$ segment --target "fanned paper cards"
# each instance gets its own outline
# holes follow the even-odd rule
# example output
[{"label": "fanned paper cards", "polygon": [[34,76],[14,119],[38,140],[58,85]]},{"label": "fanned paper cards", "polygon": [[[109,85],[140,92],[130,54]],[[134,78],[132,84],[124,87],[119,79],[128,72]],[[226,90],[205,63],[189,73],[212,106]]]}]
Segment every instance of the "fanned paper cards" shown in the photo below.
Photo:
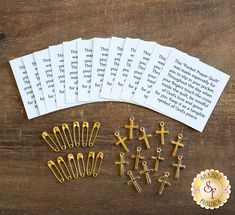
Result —
[{"label": "fanned paper cards", "polygon": [[92,69],[92,73],[91,74],[92,76],[91,81],[90,100],[95,101],[100,101],[105,100],[100,97],[100,94],[104,76],[109,51],[110,39],[111,38],[94,38],[93,49]]},{"label": "fanned paper cards", "polygon": [[30,119],[55,111],[70,107],[89,103],[107,101],[120,101],[127,102],[143,106],[165,115],[183,123],[201,132],[202,132],[226,84],[229,79],[228,75],[202,62],[198,59],[188,55],[174,48],[161,45],[155,42],[129,38],[110,37],[112,38],[76,39],[71,41],[67,41],[57,45],[49,46],[49,48],[11,60],[10,64],[29,120]]},{"label": "fanned paper cards", "polygon": [[10,63],[19,91],[22,98],[22,100],[29,120],[30,119],[36,117],[40,115],[39,111],[35,98],[34,94],[32,90],[31,84],[28,77],[27,72],[21,58],[16,58],[18,59],[11,60]]},{"label": "fanned paper cards", "polygon": [[170,55],[158,79],[158,83],[153,90],[146,101],[146,104],[150,106],[155,110],[161,110],[161,113],[182,122],[195,129],[202,132],[210,115],[212,112],[228,80],[229,76],[209,66],[178,51],[173,50]]},{"label": "fanned paper cards", "polygon": [[59,45],[51,46],[49,48],[49,53],[51,61],[52,70],[54,81],[55,92],[57,107],[62,107],[66,104],[65,99],[65,79],[64,64],[63,47],[60,43]]},{"label": "fanned paper cards", "polygon": [[65,81],[65,93],[66,103],[70,104],[73,103],[77,103],[78,99],[78,75],[77,71],[78,67],[77,50],[77,41],[80,40],[80,39],[76,40],[75,40],[67,42],[63,42],[63,51],[64,61]]}]

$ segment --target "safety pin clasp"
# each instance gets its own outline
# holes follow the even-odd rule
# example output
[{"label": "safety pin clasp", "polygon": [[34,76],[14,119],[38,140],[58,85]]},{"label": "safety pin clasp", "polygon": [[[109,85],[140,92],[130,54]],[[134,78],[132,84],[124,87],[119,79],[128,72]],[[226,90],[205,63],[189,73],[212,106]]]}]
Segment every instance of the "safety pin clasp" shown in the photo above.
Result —
[{"label": "safety pin clasp", "polygon": [[66,145],[63,137],[59,127],[57,127],[57,126],[53,128],[53,132],[55,137],[57,141],[57,142],[62,150],[65,150],[66,149]]},{"label": "safety pin clasp", "polygon": [[71,148],[75,145],[73,145],[73,141],[72,137],[68,124],[64,123],[63,125],[62,123],[62,128],[63,132],[66,142],[69,147],[70,148]]},{"label": "safety pin clasp", "polygon": [[85,165],[84,158],[83,154],[79,152],[78,154],[77,152],[77,159],[78,171],[80,176],[83,177],[85,176]]},{"label": "safety pin clasp", "polygon": [[78,169],[76,164],[75,159],[73,155],[74,154],[69,153],[71,154],[68,154],[68,160],[70,168],[71,171],[74,178],[78,178]]},{"label": "safety pin clasp", "polygon": [[42,133],[42,137],[45,141],[50,147],[51,148],[56,152],[59,152],[60,150],[51,136],[45,131]]},{"label": "safety pin clasp", "polygon": [[64,182],[64,178],[56,165],[52,160],[49,160],[47,163],[47,165],[56,178],[60,183],[63,183]]},{"label": "safety pin clasp", "polygon": [[71,174],[66,163],[62,157],[60,156],[58,157],[57,158],[57,162],[62,172],[66,179],[71,180],[72,178]]},{"label": "safety pin clasp", "polygon": [[91,176],[92,173],[94,168],[95,154],[95,152],[89,152],[88,155],[86,168],[86,172],[87,176]]},{"label": "safety pin clasp", "polygon": [[102,152],[98,152],[98,154],[96,156],[94,165],[93,174],[94,177],[97,177],[100,171],[103,159],[104,159],[104,153]]},{"label": "safety pin clasp", "polygon": [[76,146],[80,146],[80,125],[78,121],[74,121],[76,122],[73,122],[73,130],[74,144]]},{"label": "safety pin clasp", "polygon": [[94,124],[91,132],[90,135],[88,146],[91,147],[94,145],[96,138],[100,128],[100,123],[99,122],[95,122]]},{"label": "safety pin clasp", "polygon": [[88,139],[89,127],[89,123],[87,122],[83,122],[82,125],[82,146],[85,147],[88,145]]}]

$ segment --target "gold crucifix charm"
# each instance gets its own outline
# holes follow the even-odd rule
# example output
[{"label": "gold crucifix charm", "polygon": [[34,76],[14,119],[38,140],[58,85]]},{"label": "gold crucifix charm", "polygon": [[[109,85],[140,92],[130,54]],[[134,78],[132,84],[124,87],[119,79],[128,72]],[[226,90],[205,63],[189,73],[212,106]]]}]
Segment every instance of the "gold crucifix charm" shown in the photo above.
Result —
[{"label": "gold crucifix charm", "polygon": [[149,173],[153,171],[152,169],[148,169],[147,164],[147,162],[146,161],[142,161],[143,171],[140,171],[140,174],[144,174],[146,179],[147,184],[151,184],[151,180],[150,175]]},{"label": "gold crucifix charm", "polygon": [[172,155],[174,158],[176,156],[178,148],[180,147],[184,147],[184,144],[181,143],[181,138],[182,140],[183,136],[184,135],[180,134],[179,133],[177,141],[172,141],[171,144],[175,145]]},{"label": "gold crucifix charm", "polygon": [[140,130],[142,134],[142,136],[137,139],[139,140],[143,140],[145,144],[147,149],[150,149],[150,145],[148,139],[148,138],[152,136],[151,134],[146,134],[145,129],[144,127],[141,127]]},{"label": "gold crucifix charm", "polygon": [[180,174],[180,169],[183,169],[187,167],[184,165],[182,165],[182,160],[183,156],[178,156],[178,163],[173,163],[172,166],[175,167],[176,167],[175,179],[178,179]]},{"label": "gold crucifix charm", "polygon": [[154,156],[151,157],[151,159],[155,160],[154,171],[156,172],[156,176],[157,175],[159,167],[159,165],[160,161],[164,161],[166,159],[162,157],[161,156],[161,148],[157,148],[157,153],[156,157]]},{"label": "gold crucifix charm", "polygon": [[165,124],[162,120],[160,123],[160,130],[158,131],[157,129],[156,134],[159,134],[160,136],[160,141],[161,145],[164,145],[165,143],[165,134],[169,134],[169,131],[165,130],[164,126]]},{"label": "gold crucifix charm", "polygon": [[128,138],[126,137],[122,138],[119,133],[120,132],[115,132],[115,134],[113,134],[117,137],[118,141],[114,144],[117,145],[121,145],[126,152],[129,152],[129,150],[124,141]]},{"label": "gold crucifix charm", "polygon": [[119,174],[121,177],[124,173],[124,166],[125,164],[129,164],[129,162],[127,161],[125,161],[124,157],[124,153],[122,152],[118,155],[120,156],[120,160],[115,162],[115,165],[120,165],[120,166],[119,170],[120,169]]},{"label": "gold crucifix charm", "polygon": [[125,125],[125,128],[129,129],[129,140],[133,139],[133,129],[138,129],[138,125],[134,125],[134,117],[130,117],[129,119],[130,123],[129,125]]},{"label": "gold crucifix charm", "polygon": [[168,178],[170,174],[168,173],[170,172],[166,172],[164,176],[161,176],[158,180],[159,184],[160,182],[160,187],[158,193],[160,195],[163,193],[165,186],[170,186],[172,185],[168,182],[167,181]]},{"label": "gold crucifix charm", "polygon": [[136,155],[131,155],[131,158],[135,159],[135,164],[134,169],[137,170],[138,170],[140,160],[142,160],[146,158],[140,155],[141,151],[141,147],[137,147],[137,151]]},{"label": "gold crucifix charm", "polygon": [[126,183],[129,185],[133,184],[136,189],[138,193],[141,192],[141,189],[138,183],[137,184],[137,180],[140,180],[140,177],[139,176],[135,177],[133,175],[132,171],[129,170],[127,173],[127,174],[130,178],[131,180]]}]

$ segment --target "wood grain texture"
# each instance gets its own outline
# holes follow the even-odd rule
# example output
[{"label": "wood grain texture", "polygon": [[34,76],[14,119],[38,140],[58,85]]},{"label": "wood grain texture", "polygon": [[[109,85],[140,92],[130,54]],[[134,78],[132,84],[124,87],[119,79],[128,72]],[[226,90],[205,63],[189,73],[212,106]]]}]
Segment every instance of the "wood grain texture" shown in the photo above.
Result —
[{"label": "wood grain texture", "polygon": [[[235,13],[235,5],[233,0],[147,0],[143,1],[129,0],[122,1],[112,0],[103,1],[89,0],[61,0],[57,1],[39,0],[2,0],[0,6],[0,108],[0,214],[48,214],[52,215],[65,214],[160,214],[169,215],[173,214],[202,215],[206,214],[225,215],[231,215],[235,213],[235,184],[235,149],[234,145],[235,133],[235,108],[234,104],[235,92],[234,86],[235,64],[235,53],[234,49],[235,37],[234,27]],[[50,45],[77,38],[105,37],[109,36],[132,37],[156,41],[165,45],[176,47],[229,74],[231,78],[222,95],[203,133],[198,132],[180,123],[147,109],[130,104],[111,102],[85,105],[64,110],[31,120],[27,120],[19,93],[9,65],[8,60],[45,48]],[[168,143],[179,131],[184,134],[185,147],[182,151],[187,168],[183,172],[179,181],[172,180],[172,186],[161,196],[155,195],[158,185],[153,177],[153,185],[145,185],[143,179],[140,183],[143,190],[142,194],[136,194],[132,188],[126,185],[127,177],[121,178],[117,176],[117,169],[114,163],[118,158],[120,148],[114,146],[115,139],[113,133],[119,129],[124,132],[123,126],[128,122],[128,117],[134,115],[137,123],[146,127],[153,135],[162,119],[171,133],[167,138]],[[101,121],[102,128],[93,150],[97,151],[102,150],[106,155],[101,174],[95,179],[88,177],[62,184],[57,183],[45,164],[47,160],[57,157],[41,140],[40,133],[64,122],[70,123],[75,120],[92,122]],[[192,199],[190,189],[192,181],[196,174],[203,170],[211,168],[217,169],[223,172],[230,179],[232,186],[231,198],[223,207],[213,212],[201,209]],[[167,162],[162,162],[162,170],[169,170],[173,175],[173,171],[169,166],[173,161],[171,157],[167,155]],[[153,151],[159,140],[154,136],[151,142]],[[134,152],[137,142],[133,141],[129,143],[132,153]],[[65,152],[89,151],[75,148]],[[167,144],[164,148],[166,153],[170,152],[171,146]],[[144,152],[148,156],[154,152]],[[130,160],[130,168],[134,162]]]}]

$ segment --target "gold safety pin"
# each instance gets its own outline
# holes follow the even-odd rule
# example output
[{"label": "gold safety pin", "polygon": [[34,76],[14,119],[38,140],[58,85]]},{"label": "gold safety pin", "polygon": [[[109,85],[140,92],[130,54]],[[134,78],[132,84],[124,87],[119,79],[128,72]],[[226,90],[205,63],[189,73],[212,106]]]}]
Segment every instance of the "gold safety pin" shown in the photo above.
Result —
[{"label": "gold safety pin", "polygon": [[89,140],[88,146],[90,147],[94,145],[98,132],[100,128],[100,123],[99,122],[95,122],[92,129]]},{"label": "gold safety pin", "polygon": [[80,125],[78,121],[74,121],[76,122],[73,122],[73,130],[74,144],[76,146],[80,146]]},{"label": "gold safety pin", "polygon": [[68,154],[68,160],[71,171],[74,178],[78,178],[78,169],[76,164],[75,159],[73,155],[74,154],[69,153],[71,154]]},{"label": "gold safety pin", "polygon": [[[59,127],[57,127],[57,126],[53,128],[53,132],[55,137],[57,141],[57,142],[62,150],[65,150],[66,149],[66,145],[63,137]],[[57,133],[59,133],[59,138],[57,134]],[[61,143],[62,141],[62,145]]]},{"label": "gold safety pin", "polygon": [[59,152],[60,150],[53,139],[52,138],[45,130],[42,134],[42,137],[45,141],[55,152]]},{"label": "gold safety pin", "polygon": [[82,125],[82,146],[85,147],[88,145],[88,139],[89,127],[89,123],[87,122],[83,122]]},{"label": "gold safety pin", "polygon": [[[88,155],[86,168],[86,172],[87,176],[91,176],[92,173],[94,168],[95,153],[96,152],[89,152]],[[91,163],[90,165],[90,161],[92,159]]]},{"label": "gold safety pin", "polygon": [[[93,177],[97,177],[100,171],[100,170],[102,163],[102,162],[104,158],[104,153],[102,152],[98,152],[98,155],[97,153],[94,165],[93,173]],[[99,163],[97,168],[97,163],[99,162]],[[99,159],[100,161],[97,160]]]},{"label": "gold safety pin", "polygon": [[[52,160],[49,160],[47,163],[47,165],[56,178],[60,183],[63,183],[64,182],[64,178],[56,165]],[[54,166],[55,170],[53,168]],[[56,174],[58,173],[58,175]],[[57,170],[57,173],[56,172]]]},{"label": "gold safety pin", "polygon": [[[85,164],[83,154],[79,152],[78,154],[77,152],[77,157],[78,171],[80,176],[83,177],[85,176]],[[81,166],[82,166],[83,171],[81,170]],[[81,160],[81,164],[80,166],[80,159]]]},{"label": "gold safety pin", "polygon": [[[74,146],[73,143],[72,137],[68,124],[64,123],[63,125],[62,123],[62,128],[66,142],[70,149],[71,148]],[[68,138],[69,135],[69,140]]]},{"label": "gold safety pin", "polygon": [[[62,172],[66,178],[66,179],[71,180],[72,178],[71,174],[66,163],[62,157],[60,156],[58,157],[57,158],[57,162]],[[67,171],[67,175],[66,173]]]}]

